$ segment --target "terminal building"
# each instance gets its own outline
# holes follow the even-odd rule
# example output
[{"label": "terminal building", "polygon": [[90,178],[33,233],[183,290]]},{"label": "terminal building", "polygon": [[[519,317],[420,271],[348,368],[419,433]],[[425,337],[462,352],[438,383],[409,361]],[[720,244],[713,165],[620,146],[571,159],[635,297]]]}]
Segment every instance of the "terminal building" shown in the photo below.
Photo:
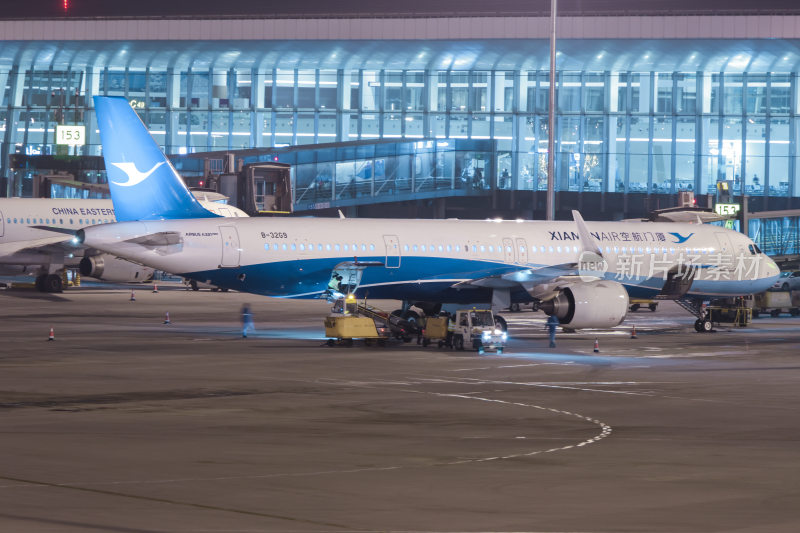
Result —
[{"label": "terminal building", "polygon": [[[101,155],[92,102],[94,94],[126,97],[179,170],[189,176],[209,176],[259,162],[276,161],[291,164],[294,212],[312,214],[343,208],[349,216],[509,217],[544,218],[547,173],[549,62],[549,20],[547,16],[347,16],[333,17],[121,18],[0,20],[0,194],[31,197],[37,172],[55,173],[73,157]],[[700,206],[713,206],[719,182],[727,182],[734,202],[748,196],[747,208],[755,213],[746,230],[769,252],[791,254],[800,251],[797,210],[800,206],[800,79],[800,9],[772,15],[568,15],[558,20],[555,182],[558,218],[569,218],[570,209],[581,209],[587,219],[620,219],[646,216],[651,210],[674,206],[678,191],[693,191]],[[93,185],[105,179],[97,165],[79,165],[73,181]],[[63,186],[57,194],[75,194]]]}]

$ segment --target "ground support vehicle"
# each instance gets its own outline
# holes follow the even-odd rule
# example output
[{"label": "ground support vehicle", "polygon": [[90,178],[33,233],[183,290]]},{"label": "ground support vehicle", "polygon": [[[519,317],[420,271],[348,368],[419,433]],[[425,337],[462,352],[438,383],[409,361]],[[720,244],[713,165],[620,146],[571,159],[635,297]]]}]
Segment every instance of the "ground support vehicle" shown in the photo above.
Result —
[{"label": "ground support vehicle", "polygon": [[470,346],[481,354],[487,349],[496,350],[498,354],[502,354],[507,340],[507,335],[496,322],[491,310],[473,309],[469,310],[458,310],[450,326],[453,349],[464,350],[466,346]]},{"label": "ground support vehicle", "polygon": [[632,312],[637,312],[641,307],[646,307],[650,309],[650,311],[656,311],[658,304],[656,301],[648,299],[630,299],[629,302],[630,304],[628,309]]},{"label": "ground support vehicle", "polygon": [[793,316],[800,316],[800,290],[792,291],[768,291],[761,293],[755,295],[753,307],[753,317],[768,313],[773,317],[778,317],[782,312],[787,312]]},{"label": "ground support vehicle", "polygon": [[695,328],[698,332],[709,331],[714,324],[731,323],[735,326],[740,327],[746,327],[752,320],[752,296],[725,298],[711,300],[710,305],[705,307],[706,315],[703,320],[699,319],[695,324]]},{"label": "ground support vehicle", "polygon": [[439,348],[446,346],[452,346],[452,333],[450,329],[450,317],[447,315],[436,317],[426,317],[422,331],[422,345],[427,346],[433,342],[436,342]]},{"label": "ground support vehicle", "polygon": [[331,314],[325,318],[325,328],[328,339],[327,344],[332,347],[337,343],[347,345],[352,345],[354,339],[363,339],[367,345],[376,342],[380,345],[384,345],[390,338],[398,338],[406,342],[411,341],[411,336],[420,332],[416,324],[400,317],[386,312],[367,304],[366,300],[359,302],[352,294],[336,301]]}]

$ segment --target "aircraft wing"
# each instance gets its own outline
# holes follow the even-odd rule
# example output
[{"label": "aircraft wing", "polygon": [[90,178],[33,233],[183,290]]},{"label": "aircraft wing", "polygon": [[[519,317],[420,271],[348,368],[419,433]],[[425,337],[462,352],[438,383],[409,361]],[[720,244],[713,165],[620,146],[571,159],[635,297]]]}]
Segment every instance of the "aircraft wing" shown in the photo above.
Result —
[{"label": "aircraft wing", "polygon": [[571,284],[580,283],[602,278],[607,266],[602,255],[602,249],[592,236],[579,212],[573,210],[573,217],[577,225],[581,246],[581,254],[578,261],[553,265],[547,265],[535,268],[522,268],[501,275],[462,281],[452,287],[457,288],[479,287],[495,289],[509,289],[520,287],[535,297],[542,299],[546,299],[555,295],[558,291]]},{"label": "aircraft wing", "polygon": [[8,256],[22,252],[40,252],[51,251],[46,248],[58,248],[63,251],[64,246],[57,246],[72,242],[73,234],[60,234],[55,236],[38,239],[4,243],[0,244],[0,256]]}]

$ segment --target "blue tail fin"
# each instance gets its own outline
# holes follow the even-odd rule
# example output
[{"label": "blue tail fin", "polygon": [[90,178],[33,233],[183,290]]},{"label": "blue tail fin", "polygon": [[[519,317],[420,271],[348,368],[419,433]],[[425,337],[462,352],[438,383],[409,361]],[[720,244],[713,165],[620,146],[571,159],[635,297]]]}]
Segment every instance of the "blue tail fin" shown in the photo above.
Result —
[{"label": "blue tail fin", "polygon": [[122,97],[107,97],[95,96],[94,100],[109,185],[117,221],[193,218],[207,218],[219,216],[202,207],[187,188],[167,157],[163,153],[127,100]]}]

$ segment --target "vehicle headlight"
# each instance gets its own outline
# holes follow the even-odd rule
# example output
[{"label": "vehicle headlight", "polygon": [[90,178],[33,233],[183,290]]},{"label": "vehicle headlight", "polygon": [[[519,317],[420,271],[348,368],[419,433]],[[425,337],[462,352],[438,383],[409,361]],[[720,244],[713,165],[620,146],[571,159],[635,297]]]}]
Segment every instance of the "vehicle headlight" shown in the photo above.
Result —
[{"label": "vehicle headlight", "polygon": [[503,341],[507,340],[507,334],[508,333],[504,332],[502,334],[502,339]]},{"label": "vehicle headlight", "polygon": [[495,329],[494,332],[495,335],[501,335],[503,333],[502,330],[498,329]]},{"label": "vehicle headlight", "polygon": [[482,335],[484,339],[489,339],[491,336],[490,332],[486,331],[485,330]]}]

